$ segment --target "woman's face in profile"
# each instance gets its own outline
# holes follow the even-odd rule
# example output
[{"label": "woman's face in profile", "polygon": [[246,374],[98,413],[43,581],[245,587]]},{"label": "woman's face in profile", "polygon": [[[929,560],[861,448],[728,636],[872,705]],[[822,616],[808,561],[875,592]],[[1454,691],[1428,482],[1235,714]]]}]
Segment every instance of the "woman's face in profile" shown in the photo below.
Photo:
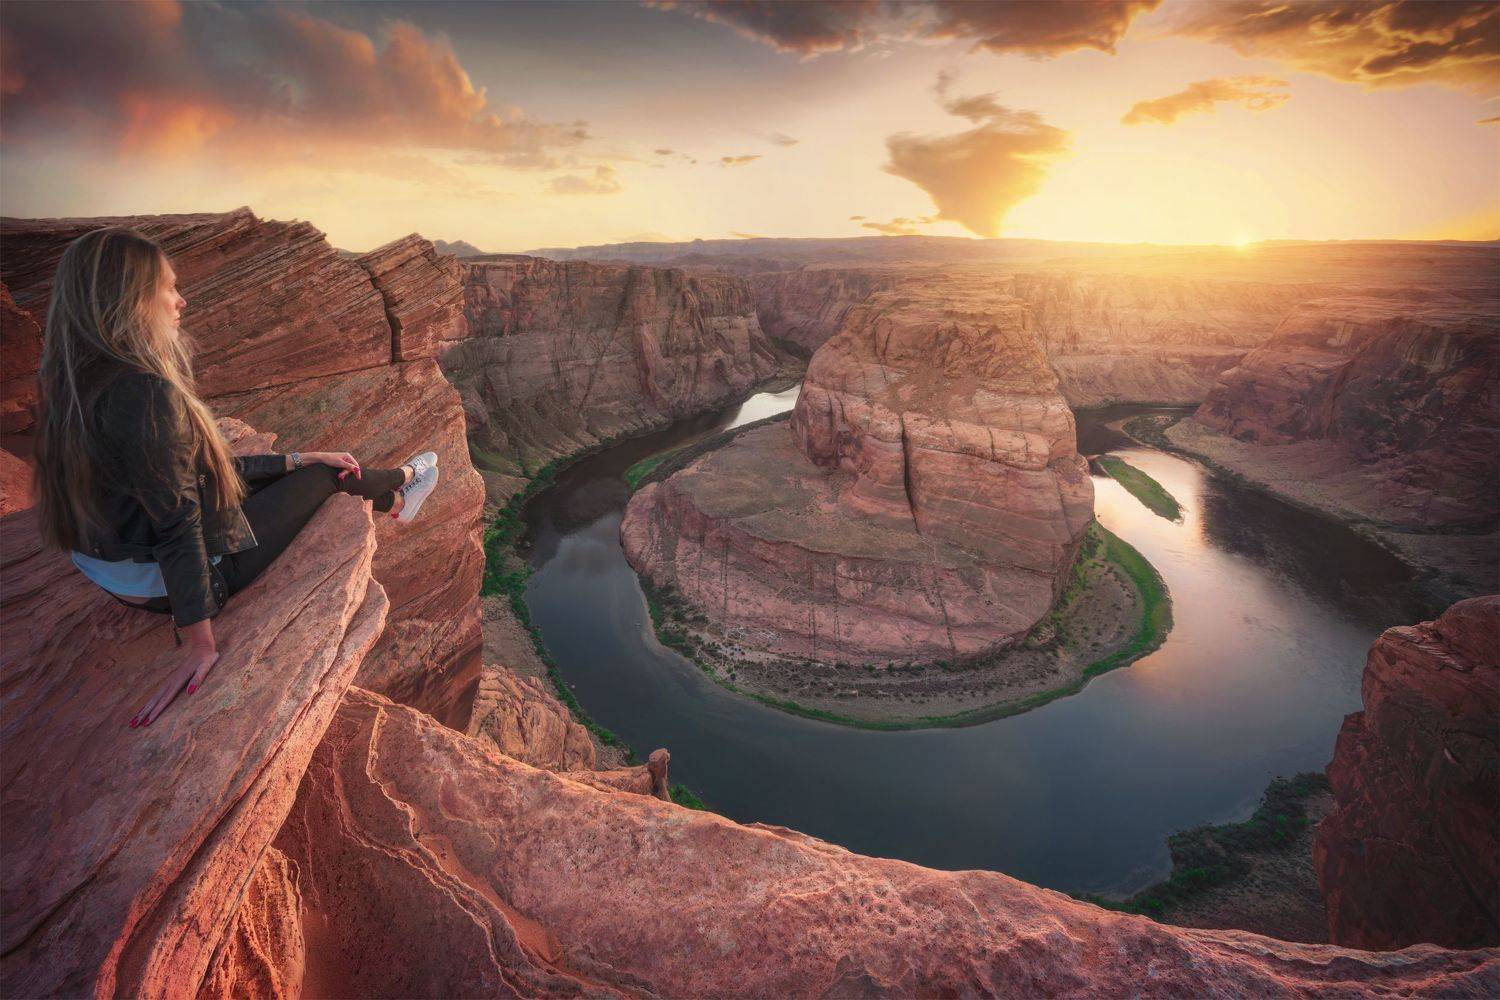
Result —
[{"label": "woman's face in profile", "polygon": [[179,331],[181,312],[186,304],[185,300],[179,293],[176,286],[177,278],[175,271],[169,262],[164,261],[156,296],[156,307],[162,316],[168,319],[174,331]]}]

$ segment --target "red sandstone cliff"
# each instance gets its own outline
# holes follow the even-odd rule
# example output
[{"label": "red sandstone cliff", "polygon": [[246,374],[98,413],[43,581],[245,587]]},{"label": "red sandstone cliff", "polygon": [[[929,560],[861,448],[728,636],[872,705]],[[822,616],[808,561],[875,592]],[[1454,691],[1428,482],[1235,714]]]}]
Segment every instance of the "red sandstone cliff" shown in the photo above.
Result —
[{"label": "red sandstone cliff", "polygon": [[1202,427],[1252,445],[1290,447],[1281,452],[1294,462],[1301,450],[1341,457],[1340,471],[1352,479],[1345,487],[1335,487],[1347,504],[1372,522],[1426,528],[1464,525],[1492,530],[1500,512],[1500,321],[1492,299],[1424,298],[1324,298],[1295,308],[1268,343],[1223,374],[1193,420]]},{"label": "red sandstone cliff", "polygon": [[633,496],[620,529],[626,556],[654,585],[672,589],[720,623],[748,650],[851,663],[968,658],[1009,645],[1050,609],[1092,515],[1092,484],[1076,448],[1074,422],[1018,302],[980,287],[951,283],[933,289],[898,288],[849,310],[841,331],[814,355],[789,429],[778,424],[752,430]]},{"label": "red sandstone cliff", "polygon": [[[947,873],[858,855],[781,828],[746,826],[660,801],[660,755],[649,769],[548,774],[350,683],[378,664],[380,677],[423,677],[441,624],[398,614],[385,589],[464,597],[432,564],[466,567],[479,519],[477,496],[446,512],[452,526],[426,540],[430,557],[382,569],[382,549],[399,545],[357,500],[333,497],[293,548],[215,621],[225,655],[201,692],[180,698],[149,730],[130,730],[124,722],[176,660],[164,619],[117,605],[38,543],[32,509],[0,517],[0,856],[4,867],[0,989],[7,995],[538,995],[1132,994],[1174,996],[1493,995],[1500,980],[1500,954],[1415,947],[1390,956],[1288,944],[1244,933],[1184,931],[1101,910],[990,872]],[[230,426],[238,448],[257,450],[302,435],[347,447],[350,433],[400,415],[415,439],[464,433],[430,359],[376,362],[297,379],[266,355],[242,355],[246,391],[212,400],[268,423]],[[441,342],[443,291],[408,280],[412,266],[436,280],[450,269],[409,246],[376,250],[373,282],[387,345],[397,318],[419,343]],[[229,244],[228,254],[261,255],[263,281],[342,289],[359,286],[310,241],[286,247],[298,227],[265,222],[260,237],[234,212],[219,224],[182,222],[208,242],[237,230],[253,245]],[[522,709],[516,735],[550,767],[570,767],[568,731]],[[252,342],[283,338],[290,352],[309,334],[294,313],[257,315],[252,295],[242,300]],[[188,299],[212,304],[214,284],[205,277]],[[463,460],[444,453],[445,472],[462,480]],[[351,344],[356,355],[369,340],[344,330]]]},{"label": "red sandstone cliff", "polygon": [[24,317],[4,315],[6,358],[32,358],[29,368],[6,366],[6,400],[33,399],[36,346],[27,347],[25,337],[40,338],[53,272],[67,242],[102,225],[128,225],[158,241],[171,257],[186,301],[182,327],[194,344],[200,388],[218,413],[241,418],[276,436],[281,450],[348,450],[368,465],[394,464],[428,447],[437,451],[443,479],[420,520],[408,526],[377,518],[375,573],[392,603],[387,628],[362,668],[360,683],[419,704],[443,687],[441,677],[473,669],[479,654],[478,584],[483,568],[478,517],[483,498],[481,482],[469,462],[462,407],[431,356],[433,344],[462,335],[461,290],[453,260],[439,257],[421,237],[407,237],[352,261],[342,259],[310,223],[260,220],[247,208],[228,213],[54,220],[0,219],[5,249],[0,275]]},{"label": "red sandstone cliff", "polygon": [[1219,373],[1235,364],[1250,348],[1262,345],[1290,307],[1322,292],[1322,287],[1302,282],[1268,282],[1116,270],[1096,272],[1061,269],[1023,273],[1007,277],[1001,286],[1028,304],[1035,328],[1068,403],[1076,409],[1125,403],[1192,404],[1204,399]]},{"label": "red sandstone cliff", "polygon": [[182,696],[148,728],[131,730],[126,723],[181,659],[161,616],[124,608],[76,572],[65,555],[40,548],[33,509],[0,519],[0,685],[5,697],[0,729],[0,791],[4,812],[0,991],[9,996],[178,996],[194,992],[262,854],[282,824],[315,746],[385,622],[389,602],[369,575],[377,540],[366,504],[342,495],[329,501],[305,529],[299,544],[218,616],[214,627],[223,655],[200,692]]},{"label": "red sandstone cliff", "polygon": [[785,343],[802,356],[809,357],[840,328],[849,309],[878,292],[892,288],[912,279],[911,271],[889,269],[829,268],[808,268],[800,270],[755,274],[748,279],[761,326],[768,336]]},{"label": "red sandstone cliff", "polygon": [[1331,938],[1339,944],[1365,948],[1396,948],[1424,941],[1463,948],[1500,945],[1500,595],[1456,603],[1435,621],[1388,629],[1372,646],[1363,677],[1364,710],[1346,718],[1328,772],[1337,802],[1334,810],[1318,828],[1314,859],[1326,900]]},{"label": "red sandstone cliff", "polygon": [[[1264,345],[1294,306],[1331,295],[1449,295],[1492,304],[1500,291],[1492,248],[1433,244],[1269,244],[1242,251],[1224,248],[1138,248],[1000,241],[992,246],[928,246],[932,252],[877,256],[867,265],[868,241],[781,241],[810,262],[795,270],[784,267],[749,276],[763,328],[808,355],[834,334],[849,308],[877,292],[903,284],[932,285],[955,279],[993,281],[995,289],[1025,301],[1065,399],[1076,409],[1121,403],[1194,405],[1205,400],[1220,373],[1235,366],[1248,350]],[[699,263],[733,267],[744,258],[698,256]],[[643,248],[657,256],[668,248]]]},{"label": "red sandstone cliff", "polygon": [[1060,263],[1049,268],[1020,270],[998,265],[986,272],[972,267],[942,270],[926,267],[865,269],[816,268],[754,275],[750,279],[763,329],[801,353],[812,353],[837,331],[851,308],[878,292],[904,286],[929,287],[959,281],[992,283],[995,291],[1023,301],[1031,312],[1031,326],[1056,374],[1063,397],[1076,409],[1122,403],[1183,405],[1202,401],[1219,373],[1237,363],[1247,350],[1263,343],[1292,305],[1326,292],[1326,287],[1299,281],[1255,281],[1224,277],[1142,272],[1128,262],[1087,267]]},{"label": "red sandstone cliff", "polygon": [[560,263],[540,258],[496,255],[462,261],[468,339],[444,349],[442,367],[462,394],[475,456],[490,477],[495,499],[502,499],[524,477],[555,458],[570,456],[618,436],[662,427],[672,420],[725,406],[777,372],[780,357],[760,330],[748,290],[741,280],[720,275],[694,276],[679,270],[582,263]]}]

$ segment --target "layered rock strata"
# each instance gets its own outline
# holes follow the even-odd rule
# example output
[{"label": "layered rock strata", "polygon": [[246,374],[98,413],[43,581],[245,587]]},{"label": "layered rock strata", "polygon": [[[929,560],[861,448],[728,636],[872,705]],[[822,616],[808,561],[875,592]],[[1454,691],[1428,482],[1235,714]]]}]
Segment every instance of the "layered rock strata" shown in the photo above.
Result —
[{"label": "layered rock strata", "polygon": [[767,335],[787,345],[798,354],[808,358],[840,328],[848,311],[874,294],[913,280],[912,272],[906,270],[842,268],[807,268],[801,270],[755,274],[748,279],[760,324]]},{"label": "layered rock strata", "polygon": [[814,355],[790,427],[774,424],[749,431],[633,497],[620,528],[626,556],[656,587],[669,588],[742,636],[745,648],[789,656],[856,663],[967,658],[1002,648],[1024,633],[1052,606],[1092,515],[1092,485],[1076,447],[1074,422],[1017,301],[984,290],[945,287],[938,292],[899,288],[850,310],[841,332]]},{"label": "layered rock strata", "polygon": [[1202,402],[1220,372],[1235,365],[1249,349],[1263,344],[1289,308],[1325,291],[1323,286],[1300,282],[1277,283],[1161,274],[1063,269],[1012,274],[1001,285],[1029,305],[1038,336],[1059,380],[1061,390],[1072,408],[1088,408],[1125,403],[1183,405]]},{"label": "layered rock strata", "polygon": [[424,450],[438,453],[439,486],[424,504],[420,518],[403,525],[384,515],[375,519],[379,543],[374,572],[389,594],[392,612],[380,643],[362,665],[358,683],[427,709],[448,697],[454,678],[477,670],[480,643],[477,594],[483,571],[480,512],[484,500],[482,482],[467,460],[465,425],[456,393],[430,358],[340,374],[302,383],[213,399],[215,409],[277,432],[279,451],[348,450],[370,467],[393,466]]},{"label": "layered rock strata", "polygon": [[1301,282],[1270,282],[1142,273],[1121,262],[1116,269],[1095,270],[1061,265],[1047,270],[940,271],[927,267],[866,269],[806,268],[798,271],[752,275],[750,279],[763,329],[800,353],[812,353],[837,331],[850,309],[879,291],[899,288],[991,282],[996,291],[1024,301],[1031,312],[1031,326],[1057,376],[1062,395],[1074,409],[1125,403],[1177,405],[1201,403],[1220,372],[1235,365],[1250,348],[1263,344],[1292,305],[1327,292],[1325,286]]},{"label": "layered rock strata", "polygon": [[1388,629],[1372,647],[1362,679],[1364,710],[1346,717],[1328,772],[1337,806],[1318,828],[1314,857],[1326,901],[1331,939],[1338,944],[1364,948],[1398,948],[1423,941],[1462,948],[1500,945],[1500,595],[1456,603],[1435,621]]},{"label": "layered rock strata", "polygon": [[479,682],[467,730],[470,736],[483,736],[508,755],[531,765],[557,771],[592,770],[596,764],[595,748],[588,732],[536,677],[520,676],[507,670],[485,671]]},{"label": "layered rock strata", "polygon": [[1422,298],[1333,297],[1300,305],[1280,324],[1271,340],[1222,376],[1193,419],[1197,426],[1262,449],[1269,461],[1299,464],[1336,459],[1318,478],[1329,484],[1334,498],[1375,522],[1427,529],[1447,526],[1492,529],[1500,512],[1500,326],[1492,301],[1431,296]]},{"label": "layered rock strata", "polygon": [[392,356],[395,361],[409,361],[436,356],[441,347],[464,337],[467,333],[460,265],[455,257],[437,252],[433,244],[414,233],[355,258],[356,262],[369,273],[381,295],[392,334]]},{"label": "layered rock strata", "polygon": [[201,981],[261,857],[292,805],[298,783],[349,682],[381,632],[388,606],[383,591],[369,576],[377,541],[366,504],[337,495],[318,512],[294,547],[215,619],[221,656],[201,691],[180,698],[149,727],[132,730],[127,723],[181,660],[164,617],[123,607],[78,573],[64,554],[40,547],[35,508],[0,519],[0,680],[5,696],[0,738],[0,795],[4,802],[3,956],[0,960],[0,989],[8,996],[180,995]]},{"label": "layered rock strata", "polygon": [[18,306],[43,326],[53,273],[66,245],[82,234],[104,226],[128,226],[157,241],[172,260],[180,289],[188,304],[182,321],[194,340],[200,392],[209,397],[226,392],[284,384],[391,362],[391,334],[381,297],[363,269],[340,258],[321,232],[308,223],[260,220],[246,207],[228,213],[52,219],[0,219],[7,250],[0,271]]},{"label": "layered rock strata", "polygon": [[500,500],[540,466],[622,435],[660,428],[673,420],[725,406],[774,374],[782,360],[760,329],[748,289],[741,280],[722,276],[694,276],[678,270],[557,262],[538,258],[498,255],[462,261],[468,339],[445,349],[442,368],[462,394],[475,457],[486,470],[492,496]]},{"label": "layered rock strata", "polygon": [[[483,486],[469,461],[462,406],[430,355],[436,344],[462,336],[461,286],[455,264],[418,237],[407,237],[353,261],[341,258],[311,224],[259,220],[247,208],[228,213],[54,220],[0,219],[6,251],[0,273],[30,323],[27,335],[40,338],[52,277],[67,242],[104,225],[127,225],[158,241],[172,259],[186,301],[182,329],[193,342],[200,389],[218,413],[240,417],[277,437],[282,450],[348,450],[369,467],[396,465],[419,451],[436,450],[442,479],[419,520],[407,526],[379,517],[376,574],[392,604],[387,630],[362,666],[361,683],[419,704],[442,694],[449,677],[476,669],[481,645],[477,589],[483,568],[479,520]],[[34,384],[34,369],[5,372],[6,384]],[[22,329],[4,313],[7,360],[13,355],[12,332]]]},{"label": "layered rock strata", "polygon": [[780,827],[745,825],[641,795],[611,793],[515,761],[380,697],[355,690],[347,697],[312,763],[275,849],[285,854],[303,910],[307,952],[304,995],[429,996],[995,996],[1028,995],[1264,996],[1487,995],[1500,976],[1500,952],[1453,952],[1425,945],[1386,955],[1286,943],[1243,932],[1185,930],[1107,911],[991,872],[943,872],[859,855]]}]

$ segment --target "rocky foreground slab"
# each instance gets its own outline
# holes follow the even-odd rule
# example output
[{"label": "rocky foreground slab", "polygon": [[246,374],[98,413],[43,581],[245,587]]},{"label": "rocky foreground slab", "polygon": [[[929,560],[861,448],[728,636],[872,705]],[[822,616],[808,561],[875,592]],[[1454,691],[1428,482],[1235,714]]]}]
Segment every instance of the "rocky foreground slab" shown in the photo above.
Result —
[{"label": "rocky foreground slab", "polygon": [[0,731],[0,797],[4,804],[3,956],[0,960],[0,991],[8,996],[181,995],[183,984],[199,982],[259,860],[289,811],[303,772],[348,686],[385,624],[388,601],[370,575],[376,544],[368,507],[352,497],[335,496],[319,511],[293,548],[214,620],[223,656],[200,691],[180,698],[149,727],[132,730],[127,723],[181,660],[165,617],[120,606],[74,569],[65,554],[41,550],[35,530],[35,508],[0,520],[0,688],[5,696]]},{"label": "rocky foreground slab", "polygon": [[[300,983],[302,995],[751,997],[1128,995],[1158,997],[1488,995],[1500,982],[1500,952],[1451,952],[1427,945],[1381,954],[1283,942],[1241,932],[1183,930],[1112,912],[990,872],[940,872],[897,861],[867,858],[784,828],[742,824],[642,795],[602,791],[562,774],[535,769],[442,727],[420,713],[356,689],[344,701],[309,769],[286,827],[267,858],[261,900],[234,936],[286,945],[262,953],[251,970],[263,979]],[[278,900],[300,899],[301,923],[278,917]]]}]

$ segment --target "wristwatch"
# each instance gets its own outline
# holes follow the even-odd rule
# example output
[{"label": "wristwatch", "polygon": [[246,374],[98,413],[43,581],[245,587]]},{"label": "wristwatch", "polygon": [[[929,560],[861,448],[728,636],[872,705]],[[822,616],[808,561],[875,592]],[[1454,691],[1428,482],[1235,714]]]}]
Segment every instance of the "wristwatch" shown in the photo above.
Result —
[{"label": "wristwatch", "polygon": [[298,470],[302,468],[302,459],[300,453],[294,451],[290,455],[293,471]]}]

